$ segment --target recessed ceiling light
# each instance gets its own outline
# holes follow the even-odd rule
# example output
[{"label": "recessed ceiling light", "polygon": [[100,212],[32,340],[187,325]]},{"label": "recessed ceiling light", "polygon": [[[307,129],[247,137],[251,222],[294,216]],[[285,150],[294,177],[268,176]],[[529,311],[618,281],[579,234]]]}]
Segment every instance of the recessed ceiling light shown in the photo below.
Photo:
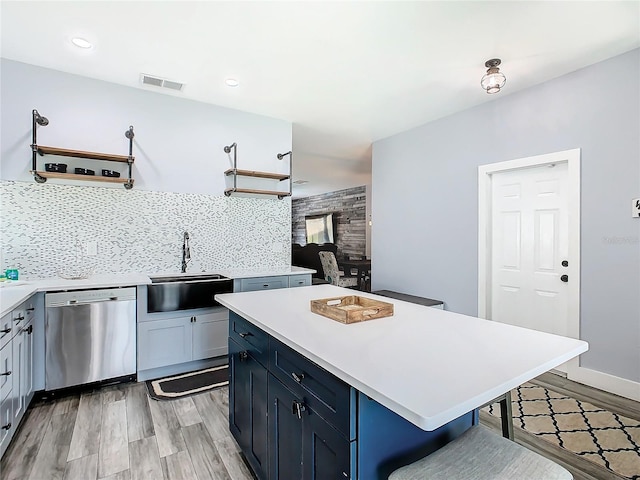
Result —
[{"label": "recessed ceiling light", "polygon": [[87,40],[83,38],[79,37],[75,37],[71,39],[71,42],[77,47],[84,49],[88,49],[92,48],[93,45]]},{"label": "recessed ceiling light", "polygon": [[230,87],[235,87],[239,86],[239,82],[237,79],[233,78],[228,78],[226,79],[225,80],[225,84]]}]

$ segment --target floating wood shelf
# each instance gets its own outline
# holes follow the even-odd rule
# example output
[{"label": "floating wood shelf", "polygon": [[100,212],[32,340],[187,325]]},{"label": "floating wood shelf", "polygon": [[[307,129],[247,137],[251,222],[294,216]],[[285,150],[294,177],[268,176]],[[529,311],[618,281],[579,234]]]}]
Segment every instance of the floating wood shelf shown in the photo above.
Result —
[{"label": "floating wood shelf", "polygon": [[43,178],[48,178],[65,179],[76,180],[93,181],[126,184],[128,183],[133,184],[135,179],[108,177],[92,175],[87,175],[64,173],[41,171],[30,171],[30,173],[37,175]]},{"label": "floating wood shelf", "polygon": [[237,169],[238,170],[229,169],[224,172],[226,176],[233,175],[262,178],[268,179],[272,179],[281,181],[289,179],[291,175],[285,174],[279,174],[267,172],[263,172]]},{"label": "floating wood shelf", "polygon": [[[75,150],[63,148],[38,145],[37,140],[37,125],[45,127],[49,124],[49,120],[41,115],[35,108],[32,112],[32,141],[31,145],[32,155],[32,167],[31,171],[37,183],[45,183],[48,178],[89,181],[93,181],[122,184],[128,190],[133,188],[134,181],[132,177],[132,166],[135,159],[133,155],[133,140],[135,136],[133,126],[129,126],[124,135],[128,139],[129,147],[129,155],[119,155],[95,152]],[[42,171],[38,169],[37,160],[38,155],[43,156],[48,155],[124,163],[128,164],[128,178],[87,175]]]},{"label": "floating wood shelf", "polygon": [[258,194],[276,196],[280,198],[291,196],[291,192],[281,191],[274,191],[253,189],[235,188],[229,188],[224,191],[224,193],[227,197],[233,193]]},{"label": "floating wood shelf", "polygon": [[[282,160],[285,156],[289,156],[289,173],[285,174],[237,169],[237,145],[235,142],[230,145],[224,147],[224,152],[230,154],[233,150],[233,168],[229,169],[224,172],[225,176],[233,178],[233,186],[224,190],[224,195],[229,196],[234,193],[276,196],[279,200],[292,195],[292,181],[291,177],[292,165],[292,152],[277,154],[278,160]],[[238,188],[238,177],[250,177],[269,180],[276,180],[280,181],[289,180],[289,191],[279,191],[249,188]],[[268,184],[268,182],[258,182],[256,183]]]},{"label": "floating wood shelf", "polygon": [[[37,145],[37,151],[41,156],[48,155],[65,156],[70,157],[111,161],[129,163],[129,157],[125,155],[119,155],[102,153],[85,151],[81,151],[61,148]],[[131,163],[136,159],[131,156]]]}]

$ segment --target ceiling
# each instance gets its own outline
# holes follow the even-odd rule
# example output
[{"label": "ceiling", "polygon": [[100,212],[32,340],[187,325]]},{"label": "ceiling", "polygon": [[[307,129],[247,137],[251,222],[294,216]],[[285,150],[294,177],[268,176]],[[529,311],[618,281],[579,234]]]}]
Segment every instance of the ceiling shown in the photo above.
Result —
[{"label": "ceiling", "polygon": [[[640,46],[640,2],[595,1],[428,2],[318,1],[279,2],[147,1],[42,1],[1,1],[1,57],[89,77],[292,121],[293,125],[294,178],[310,183],[294,186],[294,196],[304,196],[371,183],[371,142],[534,85]],[[501,57],[501,69],[508,79],[503,92],[489,96],[479,87],[486,59]],[[186,83],[182,93],[140,84],[141,72]],[[94,43],[91,50],[77,49],[69,40],[78,35]],[[230,76],[239,80],[240,86],[231,89],[223,81]]]}]

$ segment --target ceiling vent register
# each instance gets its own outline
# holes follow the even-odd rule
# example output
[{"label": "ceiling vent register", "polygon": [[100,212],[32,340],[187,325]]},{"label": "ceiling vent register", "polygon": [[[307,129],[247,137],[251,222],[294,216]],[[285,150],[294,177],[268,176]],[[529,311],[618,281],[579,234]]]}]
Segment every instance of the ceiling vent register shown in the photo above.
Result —
[{"label": "ceiling vent register", "polygon": [[176,91],[182,91],[184,87],[184,83],[179,82],[166,79],[146,74],[141,74],[141,83],[145,85],[149,85],[162,88],[165,88]]}]

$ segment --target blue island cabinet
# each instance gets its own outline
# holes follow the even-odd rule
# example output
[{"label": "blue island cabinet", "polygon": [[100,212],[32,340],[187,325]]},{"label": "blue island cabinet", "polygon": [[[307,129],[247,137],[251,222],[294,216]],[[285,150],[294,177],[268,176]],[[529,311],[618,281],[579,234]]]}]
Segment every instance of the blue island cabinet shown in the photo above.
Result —
[{"label": "blue island cabinet", "polygon": [[230,384],[229,411],[230,430],[258,479],[281,480],[323,480],[350,479],[371,480],[386,479],[390,472],[438,449],[462,433],[474,423],[475,415],[471,412],[434,431],[424,431],[344,382],[235,313],[230,312],[229,333]]}]

